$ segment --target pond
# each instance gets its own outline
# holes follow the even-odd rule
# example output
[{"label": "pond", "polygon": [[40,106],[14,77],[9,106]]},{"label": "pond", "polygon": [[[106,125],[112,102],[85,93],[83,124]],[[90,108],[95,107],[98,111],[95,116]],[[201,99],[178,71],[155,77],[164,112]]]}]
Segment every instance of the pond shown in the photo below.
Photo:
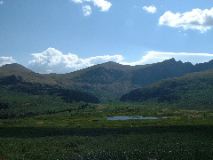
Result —
[{"label": "pond", "polygon": [[111,121],[115,121],[120,120],[120,121],[131,120],[156,120],[160,118],[156,117],[151,117],[137,116],[109,116],[108,115],[107,120]]}]

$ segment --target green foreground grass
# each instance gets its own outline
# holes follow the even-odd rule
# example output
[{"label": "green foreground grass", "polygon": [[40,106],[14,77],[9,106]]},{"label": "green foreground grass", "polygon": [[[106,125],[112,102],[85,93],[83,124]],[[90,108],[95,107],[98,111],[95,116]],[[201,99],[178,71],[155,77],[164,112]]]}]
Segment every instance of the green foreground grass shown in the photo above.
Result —
[{"label": "green foreground grass", "polygon": [[[137,104],[110,104],[100,105],[102,104],[91,107],[82,109],[77,109],[70,112],[66,112],[48,115],[43,115],[23,118],[5,119],[0,120],[0,160],[91,160],[140,160],[209,160],[213,159],[213,111],[209,110],[198,110],[179,109],[174,107],[158,106],[149,106]],[[118,121],[107,121],[106,117],[113,115],[133,115],[154,116],[161,117],[157,120],[140,120]]]}]

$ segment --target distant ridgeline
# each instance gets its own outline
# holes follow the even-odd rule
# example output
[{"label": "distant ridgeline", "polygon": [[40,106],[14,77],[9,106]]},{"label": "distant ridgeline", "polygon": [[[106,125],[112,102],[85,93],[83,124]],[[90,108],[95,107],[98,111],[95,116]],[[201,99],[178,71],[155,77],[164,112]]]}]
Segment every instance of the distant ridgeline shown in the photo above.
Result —
[{"label": "distant ridgeline", "polygon": [[[146,65],[131,66],[123,65],[113,62],[109,62],[97,65],[84,69],[70,73],[64,74],[38,74],[18,64],[10,64],[0,67],[0,82],[2,87],[14,92],[21,92],[36,95],[44,94],[45,95],[51,95],[60,97],[67,102],[78,101],[83,101],[95,103],[100,102],[115,101],[119,101],[120,96],[122,101],[143,101],[149,99],[146,97],[154,96],[159,101],[168,101],[180,99],[180,95],[172,94],[177,91],[171,92],[164,88],[165,91],[160,90],[159,93],[156,93],[148,86],[154,83],[159,82],[158,85],[163,86],[161,80],[169,79],[183,76],[190,73],[199,72],[204,72],[202,76],[207,76],[206,73],[211,74],[211,72],[205,72],[206,71],[213,69],[213,61],[194,65],[190,63],[184,63],[180,61],[176,61],[175,59],[171,59],[162,62]],[[171,83],[179,86],[179,79],[172,79],[163,83]],[[137,88],[143,88],[142,97],[135,93],[141,90]],[[189,82],[193,84],[194,80],[192,78]],[[152,90],[153,94],[144,90]],[[165,96],[163,97],[157,97],[158,94]],[[200,83],[197,79],[195,83]],[[134,93],[134,97],[129,95]],[[206,83],[202,81],[202,85]],[[172,86],[164,86],[168,88]],[[187,76],[191,78],[191,75]],[[190,91],[192,88],[188,88]],[[185,89],[187,90],[188,85]]]}]

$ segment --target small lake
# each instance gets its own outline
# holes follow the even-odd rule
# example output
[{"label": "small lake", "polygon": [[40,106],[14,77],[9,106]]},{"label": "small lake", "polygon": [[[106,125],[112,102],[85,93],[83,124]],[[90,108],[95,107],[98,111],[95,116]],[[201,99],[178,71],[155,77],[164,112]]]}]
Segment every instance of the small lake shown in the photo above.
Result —
[{"label": "small lake", "polygon": [[120,120],[120,121],[131,120],[156,120],[160,118],[156,117],[151,117],[137,116],[109,116],[108,115],[107,120],[111,121],[115,121]]}]

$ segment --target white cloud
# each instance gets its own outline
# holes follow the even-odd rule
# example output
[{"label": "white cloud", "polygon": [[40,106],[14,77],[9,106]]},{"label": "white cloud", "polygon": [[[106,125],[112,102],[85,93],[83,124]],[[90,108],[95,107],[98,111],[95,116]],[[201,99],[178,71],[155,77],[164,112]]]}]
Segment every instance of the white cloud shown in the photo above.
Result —
[{"label": "white cloud", "polygon": [[207,53],[198,53],[180,52],[168,52],[152,51],[148,51],[139,61],[131,62],[122,62],[123,64],[132,65],[132,66],[137,65],[150,64],[164,61],[169,59],[174,58],[183,62],[192,62],[193,64],[206,62],[212,60],[213,60],[213,54]]},{"label": "white cloud", "polygon": [[4,3],[4,1],[2,0],[0,0],[0,5],[3,5]]},{"label": "white cloud", "polygon": [[157,8],[153,5],[149,5],[151,6],[143,6],[143,10],[149,13],[153,14],[157,12]]},{"label": "white cloud", "polygon": [[196,8],[198,9],[194,9],[188,12],[180,13],[179,12],[175,13],[171,12],[172,11],[167,11],[160,17],[159,21],[159,25],[163,25],[175,28],[181,28],[185,30],[197,30],[203,33],[213,28],[213,8],[209,9],[205,9],[203,10]]},{"label": "white cloud", "polygon": [[2,57],[4,56],[0,57],[0,66],[4,66],[2,65],[8,64],[15,63],[15,59],[14,59],[11,57]]},{"label": "white cloud", "polygon": [[82,58],[75,54],[70,54],[72,53],[65,54],[58,50],[53,48],[48,48],[48,49],[42,52],[32,54],[32,59],[29,63],[29,67],[33,70],[40,73],[65,73],[89,67],[94,65],[99,64],[110,61],[113,61],[121,64],[134,66],[137,65],[151,64],[154,63],[161,62],[168,59],[175,58],[176,60],[180,60],[184,62],[201,63],[209,61],[213,59],[213,54],[207,53],[200,53],[178,52],[168,52],[152,51],[148,51],[142,58],[137,61],[131,62],[127,62],[121,54],[113,55],[93,56],[95,57]]},{"label": "white cloud", "polygon": [[82,7],[82,9],[84,16],[90,16],[92,13],[92,9],[90,5],[86,5]]},{"label": "white cloud", "polygon": [[79,3],[81,3],[79,4],[83,3],[83,0],[70,0],[70,2]]},{"label": "white cloud", "polygon": [[112,5],[109,1],[105,0],[88,0],[92,2],[93,2],[94,5],[101,9],[101,11],[106,12],[104,11],[108,11],[111,7]]},{"label": "white cloud", "polygon": [[52,72],[57,73],[62,73],[69,72],[88,67],[98,64],[110,61],[118,62],[122,62],[123,60],[123,56],[121,55],[110,55],[98,56],[86,58],[81,58],[77,56],[79,55],[69,53],[65,54],[58,50],[53,48],[48,48],[48,49],[40,53],[36,53],[32,54],[32,59],[29,63],[29,67],[35,71],[41,73],[48,73]]},{"label": "white cloud", "polygon": [[81,4],[82,6],[83,13],[86,17],[87,16],[91,15],[92,11],[91,5],[92,5],[100,9],[101,12],[104,12],[109,11],[110,7],[111,9],[112,3],[107,0],[71,0],[69,1],[73,2],[77,4]]}]

